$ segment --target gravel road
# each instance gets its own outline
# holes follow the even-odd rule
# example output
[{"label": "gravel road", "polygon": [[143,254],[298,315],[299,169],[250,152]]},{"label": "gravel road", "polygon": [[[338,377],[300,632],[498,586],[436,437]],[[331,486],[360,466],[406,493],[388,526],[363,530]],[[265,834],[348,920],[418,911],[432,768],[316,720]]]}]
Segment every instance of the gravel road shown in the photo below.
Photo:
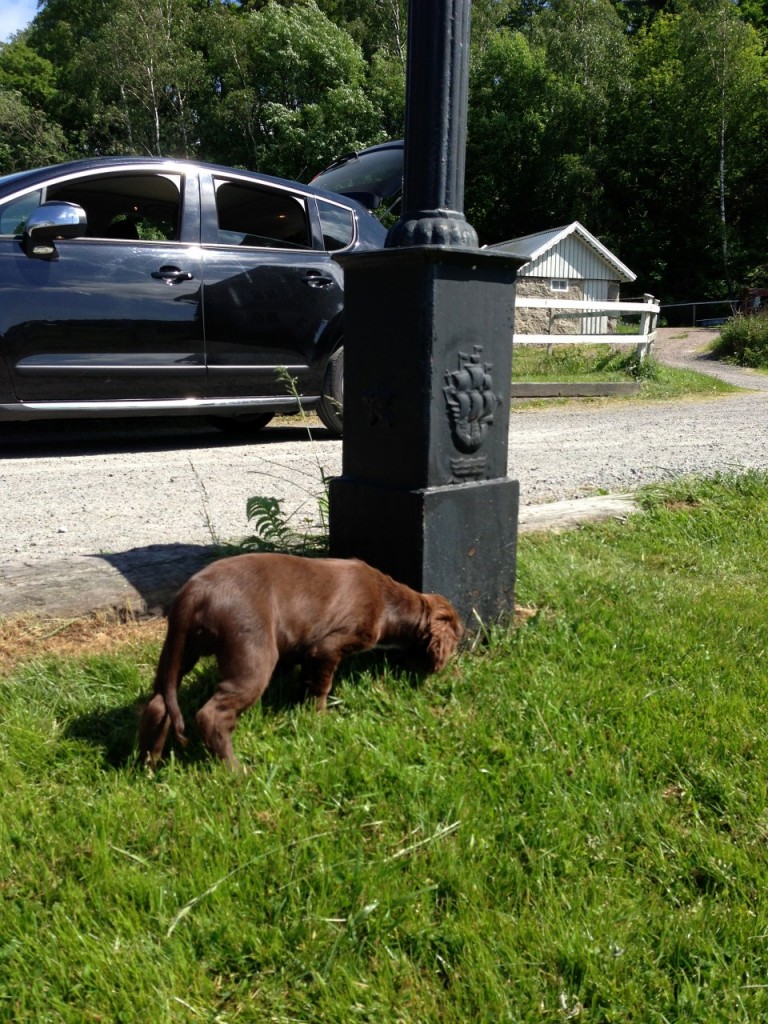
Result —
[{"label": "gravel road", "polygon": [[[234,540],[249,532],[244,511],[247,498],[254,495],[275,495],[300,519],[315,521],[322,476],[341,472],[341,442],[328,440],[319,429],[311,442],[301,426],[269,428],[253,443],[234,442],[202,427],[155,424],[116,430],[114,425],[2,427],[0,445],[0,484],[4,504],[0,521],[0,559],[36,563],[82,555],[112,553],[157,544],[210,544],[212,540]],[[665,361],[727,376],[752,391],[732,396],[667,403],[587,402],[536,409],[512,409],[508,475],[520,481],[523,504],[581,497],[597,490],[628,491],[646,483],[688,474],[749,467],[768,468],[768,376],[714,366],[695,354],[712,332],[661,331],[655,354]]]}]

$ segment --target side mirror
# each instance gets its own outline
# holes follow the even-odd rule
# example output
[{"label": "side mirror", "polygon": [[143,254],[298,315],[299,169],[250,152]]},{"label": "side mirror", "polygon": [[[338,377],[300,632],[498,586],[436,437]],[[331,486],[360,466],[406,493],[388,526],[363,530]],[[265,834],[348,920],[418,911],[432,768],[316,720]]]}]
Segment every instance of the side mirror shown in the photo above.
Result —
[{"label": "side mirror", "polygon": [[83,236],[87,229],[87,218],[84,209],[75,203],[52,201],[40,205],[29,217],[25,226],[22,245],[25,253],[30,257],[48,260],[58,259],[58,253],[54,244],[56,240],[73,238]]}]

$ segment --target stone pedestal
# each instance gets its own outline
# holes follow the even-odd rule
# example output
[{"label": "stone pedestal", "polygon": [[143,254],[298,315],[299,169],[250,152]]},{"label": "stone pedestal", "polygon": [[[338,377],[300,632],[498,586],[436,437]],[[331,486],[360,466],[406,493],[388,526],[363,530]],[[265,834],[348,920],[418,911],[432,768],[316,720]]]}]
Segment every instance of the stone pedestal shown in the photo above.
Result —
[{"label": "stone pedestal", "polygon": [[486,623],[513,609],[519,488],[506,477],[514,304],[513,286],[518,258],[474,249],[427,245],[340,257],[345,273],[345,358],[344,443],[342,475],[330,484],[330,543],[333,556],[359,557],[420,591],[442,593],[453,601],[469,626]]}]

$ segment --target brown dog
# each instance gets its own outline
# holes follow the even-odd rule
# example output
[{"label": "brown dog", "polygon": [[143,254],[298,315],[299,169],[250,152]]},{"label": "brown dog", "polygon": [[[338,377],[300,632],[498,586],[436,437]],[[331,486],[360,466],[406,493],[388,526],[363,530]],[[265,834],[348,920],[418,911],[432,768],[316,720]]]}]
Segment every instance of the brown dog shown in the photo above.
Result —
[{"label": "brown dog", "polygon": [[261,698],[280,659],[302,662],[302,677],[308,693],[314,695],[318,712],[324,709],[337,666],[345,655],[380,645],[404,650],[424,673],[440,671],[455,650],[463,632],[457,613],[444,596],[420,594],[358,560],[314,559],[278,554],[249,554],[223,559],[198,572],[181,589],[169,609],[167,634],[159,661],[152,697],[142,712],[139,730],[139,751],[142,761],[154,766],[161,756],[171,725],[179,742],[186,743],[184,723],[176,697],[181,680],[203,655],[216,655],[221,676],[216,692],[198,711],[195,719],[208,749],[235,768],[238,764],[231,740],[239,715]]}]

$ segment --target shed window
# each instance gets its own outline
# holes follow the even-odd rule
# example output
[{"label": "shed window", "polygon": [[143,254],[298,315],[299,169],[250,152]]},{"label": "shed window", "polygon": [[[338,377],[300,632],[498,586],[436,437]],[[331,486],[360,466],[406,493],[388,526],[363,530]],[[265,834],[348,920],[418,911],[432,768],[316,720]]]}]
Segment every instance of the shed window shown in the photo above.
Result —
[{"label": "shed window", "polygon": [[558,292],[568,291],[569,283],[567,279],[551,279],[550,287],[551,291],[560,291]]}]

